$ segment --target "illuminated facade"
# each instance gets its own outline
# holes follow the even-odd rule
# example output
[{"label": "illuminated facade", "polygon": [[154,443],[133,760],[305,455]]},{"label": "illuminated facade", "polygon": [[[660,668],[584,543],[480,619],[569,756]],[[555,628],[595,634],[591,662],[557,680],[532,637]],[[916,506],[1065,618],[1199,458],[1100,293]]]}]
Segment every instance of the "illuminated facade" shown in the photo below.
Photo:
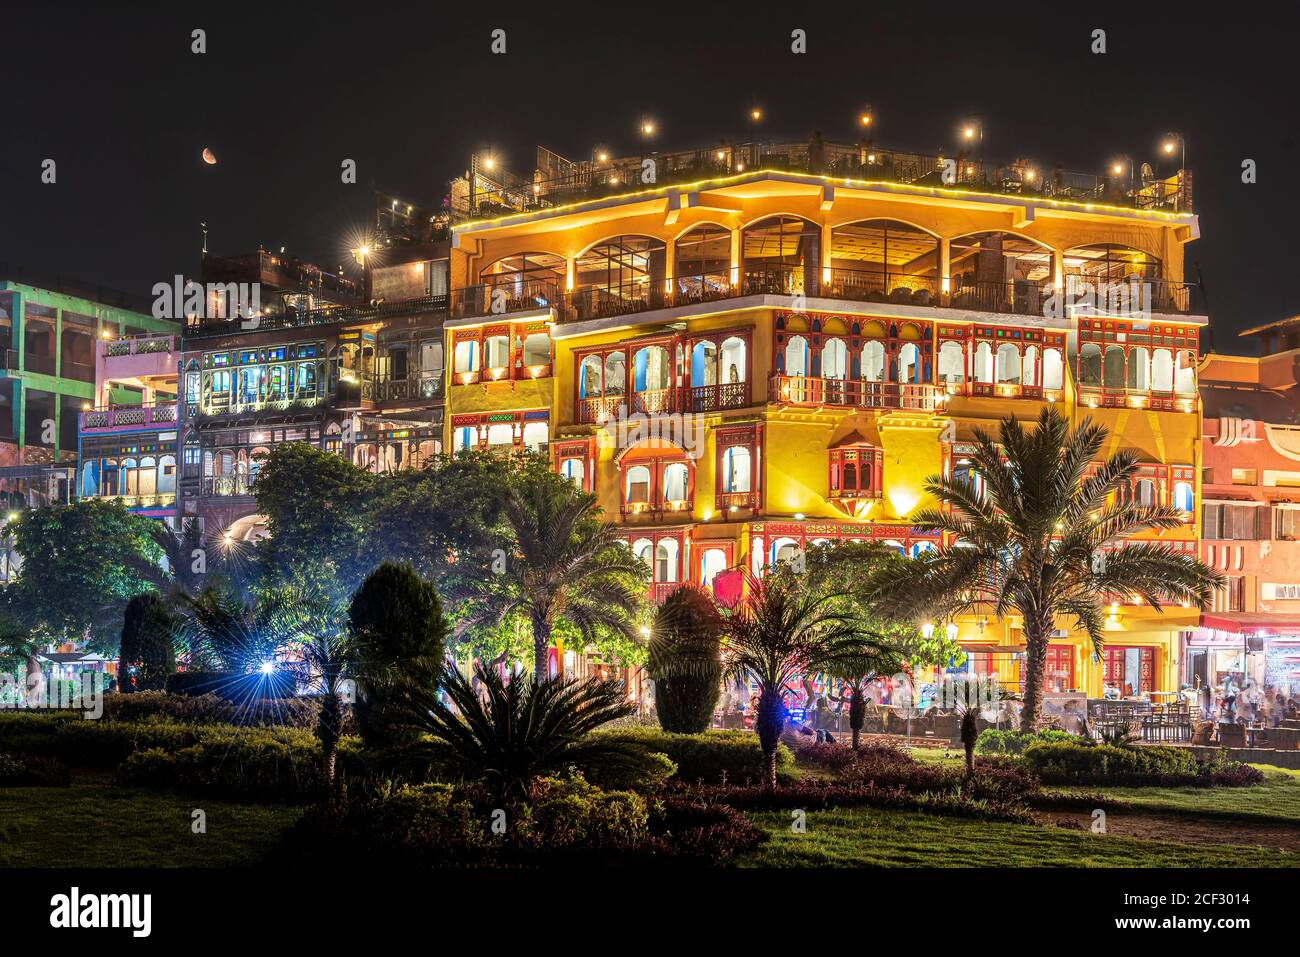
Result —
[{"label": "illuminated facade", "polygon": [[[1192,314],[1191,288],[1183,282],[1183,245],[1198,236],[1185,173],[1125,190],[1058,174],[1045,178],[1026,164],[994,169],[960,161],[953,183],[941,178],[945,161],[813,142],[801,153],[739,148],[655,157],[655,184],[629,178],[645,171],[644,160],[567,164],[544,152],[533,180],[514,180],[480,159],[452,195],[462,214],[451,235],[446,440],[451,448],[548,449],[556,469],[593,494],[652,569],[654,598],[685,580],[709,585],[720,571],[786,560],[813,541],[876,540],[915,555],[938,539],[909,525],[909,516],[931,503],[923,488],[927,476],[964,469],[974,429],[995,430],[1000,417],[1035,418],[1044,403],[1055,403],[1076,423],[1089,415],[1112,431],[1106,453],[1131,448],[1143,464],[1130,494],[1184,509],[1186,525],[1158,536],[1191,555],[1197,553],[1201,455],[1196,372],[1204,317]],[[1048,666],[1053,687],[1100,697],[1105,686],[1131,693],[1177,688],[1183,633],[1198,626],[1198,610],[1175,607],[1158,613],[1114,595],[1106,654],[1096,662],[1083,634],[1061,631],[1052,642]],[[968,669],[1019,682],[1020,621],[985,615],[957,622]]]}]

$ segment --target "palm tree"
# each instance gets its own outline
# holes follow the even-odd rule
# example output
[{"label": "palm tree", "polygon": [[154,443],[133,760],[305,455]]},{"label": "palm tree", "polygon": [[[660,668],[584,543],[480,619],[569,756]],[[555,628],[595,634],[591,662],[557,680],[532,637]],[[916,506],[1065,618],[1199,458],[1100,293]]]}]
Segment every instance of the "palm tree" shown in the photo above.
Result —
[{"label": "palm tree", "polygon": [[865,691],[870,682],[883,675],[894,675],[904,670],[906,662],[903,652],[884,636],[862,632],[841,640],[828,650],[825,669],[831,676],[844,682],[849,687],[850,695],[849,713],[852,749],[859,751],[861,732],[865,722],[866,706]]},{"label": "palm tree", "polygon": [[1013,416],[1001,422],[997,441],[977,429],[971,471],[978,480],[954,475],[931,477],[925,488],[941,505],[914,516],[912,525],[943,532],[947,542],[935,552],[912,561],[896,557],[866,581],[864,599],[900,620],[913,620],[925,612],[948,618],[988,604],[998,618],[1013,613],[1022,617],[1027,656],[1021,730],[1032,731],[1039,722],[1048,643],[1060,616],[1069,616],[1087,633],[1099,655],[1104,641],[1104,606],[1113,594],[1136,595],[1158,611],[1166,600],[1206,607],[1223,578],[1195,558],[1175,551],[1167,543],[1129,540],[1142,533],[1180,527],[1184,521],[1181,511],[1164,505],[1144,506],[1129,500],[1128,491],[1137,466],[1136,454],[1123,449],[1090,472],[1107,438],[1107,430],[1087,419],[1072,432],[1065,418],[1050,406],[1042,411],[1033,430],[1027,432]]},{"label": "palm tree", "polygon": [[582,493],[561,477],[548,472],[526,471],[508,488],[503,500],[503,514],[509,530],[510,548],[502,568],[494,568],[477,589],[478,605],[470,624],[498,624],[513,612],[523,615],[531,624],[534,646],[534,676],[539,682],[548,677],[547,653],[555,623],[561,616],[578,629],[587,641],[595,641],[602,627],[637,641],[634,614],[644,599],[648,568],[631,554],[623,536],[612,523],[602,522],[594,496]]},{"label": "palm tree", "polygon": [[461,780],[483,780],[496,798],[512,801],[525,799],[533,782],[540,777],[563,773],[571,767],[641,770],[648,768],[648,749],[634,742],[590,734],[595,728],[632,714],[635,710],[616,683],[592,679],[502,680],[497,668],[478,664],[474,683],[449,664],[439,682],[448,702],[426,683],[411,680],[400,688],[401,713],[412,729],[428,735],[398,752],[402,758],[430,761],[444,773]]},{"label": "palm tree", "polygon": [[747,575],[747,596],[724,624],[722,648],[725,680],[738,681],[750,677],[759,685],[759,701],[755,725],[763,755],[763,781],[768,790],[776,787],[776,753],[784,721],[781,693],[786,683],[798,674],[817,670],[845,656],[847,647],[863,638],[857,620],[848,612],[837,608],[838,593],[812,591],[794,576],[773,574],[762,580]]}]

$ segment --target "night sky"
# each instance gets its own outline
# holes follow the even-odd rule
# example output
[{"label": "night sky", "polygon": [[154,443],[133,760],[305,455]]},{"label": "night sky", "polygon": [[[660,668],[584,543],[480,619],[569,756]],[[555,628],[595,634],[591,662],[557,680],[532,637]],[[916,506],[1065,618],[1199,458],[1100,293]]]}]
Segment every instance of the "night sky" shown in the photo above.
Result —
[{"label": "night sky", "polygon": [[[1044,4],[917,5],[916,14],[875,14],[864,4],[800,7],[623,2],[609,7],[538,3],[518,13],[477,4],[352,4],[335,12],[324,6],[165,5],[156,13],[103,4],[81,10],[67,4],[6,10],[0,32],[0,261],[148,296],[153,283],[197,274],[203,220],[215,255],[280,247],[331,268],[370,221],[371,185],[435,208],[475,148],[490,147],[517,172],[531,172],[537,143],[577,159],[602,142],[616,154],[637,152],[640,116],[655,118],[660,149],[685,149],[750,137],[750,104],[762,106],[764,138],[857,140],[857,113],[871,103],[878,146],[926,151],[952,147],[962,117],[983,116],[985,159],[1101,172],[1118,153],[1154,163],[1163,132],[1184,133],[1203,238],[1187,247],[1187,279],[1203,278],[1217,350],[1250,353],[1254,345],[1235,334],[1245,327],[1300,313],[1300,286],[1288,239],[1300,208],[1296,64],[1288,32],[1255,9],[1224,9],[1216,22],[1189,7],[1122,4],[1102,14],[1077,4],[1058,16]],[[508,53],[491,55],[489,35],[495,26],[507,30]],[[358,186],[339,182],[344,157],[358,161]],[[790,32],[807,30],[808,54],[790,53]],[[209,52],[192,55],[190,32],[205,28]],[[1092,29],[1107,30],[1107,54],[1090,53]],[[40,183],[41,161],[57,161],[57,184]],[[1241,162],[1257,161],[1258,183],[1241,183]],[[199,159],[205,145],[219,157],[215,167]]]}]

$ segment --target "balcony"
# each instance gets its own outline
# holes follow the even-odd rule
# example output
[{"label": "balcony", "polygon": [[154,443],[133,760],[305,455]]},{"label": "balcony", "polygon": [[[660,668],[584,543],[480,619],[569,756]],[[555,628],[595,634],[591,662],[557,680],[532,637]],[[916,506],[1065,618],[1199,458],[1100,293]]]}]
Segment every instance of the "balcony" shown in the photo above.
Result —
[{"label": "balcony", "polygon": [[84,411],[79,414],[79,427],[81,432],[86,433],[107,432],[119,429],[143,429],[151,427],[175,427],[177,423],[177,404],[169,403],[141,406],[120,406]]},{"label": "balcony", "polygon": [[179,337],[168,335],[149,335],[109,340],[99,340],[96,346],[98,357],[103,363],[104,379],[115,380],[153,376],[176,376],[180,348]]},{"label": "balcony", "polygon": [[718,491],[715,496],[715,504],[718,510],[725,513],[741,509],[753,509],[758,507],[758,493],[754,491],[736,491],[732,492]]},{"label": "balcony", "polygon": [[939,388],[929,384],[908,384],[776,375],[771,379],[770,394],[772,401],[788,404],[815,406],[831,405],[869,409],[895,409],[915,411],[934,411],[941,401]]},{"label": "balcony", "polygon": [[1121,387],[1107,387],[1081,383],[1078,387],[1078,404],[1090,408],[1121,408],[1157,411],[1174,411],[1191,412],[1197,408],[1197,396],[1193,394],[1182,394],[1144,389],[1129,389]]},{"label": "balcony", "polygon": [[443,375],[440,371],[427,374],[417,374],[400,379],[374,379],[370,392],[376,402],[435,400],[443,397]]},{"label": "balcony", "polygon": [[427,313],[445,317],[450,296],[441,295],[374,305],[345,306],[331,305],[313,310],[299,310],[287,308],[281,312],[269,313],[249,318],[190,317],[186,319],[186,336],[199,337],[260,331],[336,325],[360,325],[381,323],[387,319],[405,317]]},{"label": "balcony", "polygon": [[713,412],[747,407],[750,403],[748,383],[741,382],[689,387],[685,389],[685,411],[699,413]]}]

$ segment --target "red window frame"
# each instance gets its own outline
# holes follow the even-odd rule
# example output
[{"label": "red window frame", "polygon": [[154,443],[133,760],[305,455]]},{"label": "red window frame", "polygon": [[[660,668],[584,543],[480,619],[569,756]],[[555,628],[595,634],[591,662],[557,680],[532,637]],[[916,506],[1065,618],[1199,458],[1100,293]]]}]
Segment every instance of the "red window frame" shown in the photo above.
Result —
[{"label": "red window frame", "polygon": [[[761,458],[763,426],[757,422],[743,425],[721,426],[715,429],[715,508],[720,512],[729,512],[734,505],[737,509],[746,508],[758,513],[762,506],[761,476],[762,472]],[[750,480],[748,492],[728,492],[724,490],[723,474],[724,458],[726,450],[735,447],[745,447],[749,450],[750,462]]]},{"label": "red window frame", "polygon": [[[694,462],[681,450],[657,449],[650,450],[631,449],[619,461],[619,492],[620,510],[622,517],[648,515],[660,520],[666,515],[690,516],[694,505],[696,475]],[[687,472],[686,499],[681,503],[681,507],[670,509],[663,496],[666,468],[676,464],[685,465]],[[627,472],[635,466],[644,466],[650,471],[650,486],[645,504],[628,502]],[[633,504],[645,506],[640,508],[633,508]]]},{"label": "red window frame", "polygon": [[[481,383],[486,387],[488,383],[498,381],[507,382],[552,377],[554,367],[554,341],[551,337],[549,328],[545,320],[530,320],[517,323],[499,323],[468,329],[458,329],[453,332],[452,351],[450,363],[453,384],[463,385]],[[546,333],[548,340],[549,356],[546,365],[526,367],[522,365],[524,339],[537,332]],[[477,342],[480,359],[480,367],[470,372],[455,372],[455,350],[457,345],[467,341]],[[506,335],[508,348],[507,365],[489,370],[486,364],[486,340],[502,335]],[[485,374],[504,367],[505,373],[494,377]]]},{"label": "red window frame", "polygon": [[1138,650],[1140,654],[1140,673],[1139,678],[1141,687],[1133,690],[1138,694],[1155,692],[1155,648],[1148,646],[1109,646],[1103,647],[1103,684],[1116,685],[1123,681],[1124,653],[1130,650]]},{"label": "red window frame", "polygon": [[575,458],[581,460],[584,468],[582,491],[592,494],[595,490],[595,437],[580,439],[552,442],[553,466],[556,473],[560,473],[564,461]]},{"label": "red window frame", "polygon": [[[864,443],[829,449],[829,490],[831,498],[881,498],[883,482],[883,451],[869,444]],[[851,485],[844,481],[847,465],[851,462],[856,466],[854,470],[856,481]],[[863,475],[867,476],[867,482],[863,482]]]},{"label": "red window frame", "polygon": [[[707,412],[748,407],[751,403],[751,385],[753,378],[753,327],[741,327],[712,331],[693,333],[685,337],[682,374],[685,382],[683,401],[683,410],[695,412]],[[696,385],[691,378],[693,374],[693,350],[699,342],[713,342],[717,348],[718,367],[714,386]],[[733,337],[742,339],[745,351],[745,367],[742,381],[735,384],[723,381],[721,365],[721,346],[723,341]]]}]

